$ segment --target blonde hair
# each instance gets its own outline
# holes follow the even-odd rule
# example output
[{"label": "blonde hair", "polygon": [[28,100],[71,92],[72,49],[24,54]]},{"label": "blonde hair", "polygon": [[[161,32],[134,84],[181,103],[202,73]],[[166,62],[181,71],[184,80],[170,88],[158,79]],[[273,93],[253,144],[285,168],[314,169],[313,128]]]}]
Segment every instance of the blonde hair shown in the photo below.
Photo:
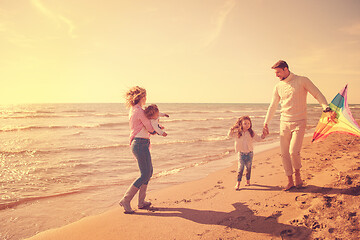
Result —
[{"label": "blonde hair", "polygon": [[131,88],[126,92],[125,96],[126,102],[125,100],[125,105],[129,108],[138,104],[142,98],[146,96],[146,91],[145,89],[138,86],[136,86]]},{"label": "blonde hair", "polygon": [[249,116],[243,116],[239,118],[233,127],[231,127],[231,131],[232,131],[238,134],[238,137],[241,137],[242,135],[243,127],[242,125],[243,121],[248,120],[250,123],[250,128],[248,130],[252,138],[253,136],[254,138],[254,131],[252,129],[252,124],[251,120]]},{"label": "blonde hair", "polygon": [[157,106],[158,105],[152,104],[148,106],[144,109],[145,114],[148,119],[152,119],[151,118],[155,113],[159,112],[159,110]]}]

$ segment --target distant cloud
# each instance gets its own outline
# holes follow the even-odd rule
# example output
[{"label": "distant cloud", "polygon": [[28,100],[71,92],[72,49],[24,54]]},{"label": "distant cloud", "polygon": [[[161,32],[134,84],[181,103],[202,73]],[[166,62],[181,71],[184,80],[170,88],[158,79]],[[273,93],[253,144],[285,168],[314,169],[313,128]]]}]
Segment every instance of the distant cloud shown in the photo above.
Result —
[{"label": "distant cloud", "polygon": [[59,22],[65,24],[68,28],[68,33],[70,37],[75,38],[76,38],[76,35],[74,33],[75,26],[71,20],[60,14],[57,14],[45,7],[41,1],[42,0],[30,0],[30,1],[36,9],[46,16]]},{"label": "distant cloud", "polygon": [[146,13],[153,12],[157,12],[159,9],[155,7],[149,7],[145,9],[144,12]]},{"label": "distant cloud", "polygon": [[0,32],[2,32],[6,31],[6,29],[5,24],[0,22]]},{"label": "distant cloud", "polygon": [[236,5],[236,0],[227,0],[221,8],[218,13],[215,19],[215,27],[212,32],[207,39],[205,43],[205,47],[209,47],[215,43],[221,33],[222,30],[227,18],[229,14]]},{"label": "distant cloud", "polygon": [[341,31],[350,35],[356,36],[360,36],[360,22],[356,23],[355,23],[351,25],[345,27],[341,29]]}]

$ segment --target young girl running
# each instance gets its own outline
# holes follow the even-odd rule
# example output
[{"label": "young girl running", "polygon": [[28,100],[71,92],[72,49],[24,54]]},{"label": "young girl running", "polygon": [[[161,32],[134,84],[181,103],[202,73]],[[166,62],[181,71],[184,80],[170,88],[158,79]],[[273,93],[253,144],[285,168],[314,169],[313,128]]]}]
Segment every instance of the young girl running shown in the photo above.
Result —
[{"label": "young girl running", "polygon": [[251,169],[253,156],[253,141],[260,141],[266,137],[263,133],[260,138],[252,129],[252,125],[251,120],[249,116],[244,116],[239,118],[234,126],[230,128],[228,136],[235,139],[235,152],[239,154],[238,172],[237,183],[235,187],[236,191],[240,189],[240,185],[245,165],[247,170],[246,175],[247,182],[246,186],[250,186]]}]

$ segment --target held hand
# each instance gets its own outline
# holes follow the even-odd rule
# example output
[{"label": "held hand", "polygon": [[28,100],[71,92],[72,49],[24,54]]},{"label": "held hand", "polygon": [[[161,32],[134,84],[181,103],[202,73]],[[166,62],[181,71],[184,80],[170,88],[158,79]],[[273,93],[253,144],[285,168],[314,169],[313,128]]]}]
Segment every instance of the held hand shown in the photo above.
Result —
[{"label": "held hand", "polygon": [[265,124],[263,128],[263,135],[265,136],[269,135],[269,129],[267,124]]},{"label": "held hand", "polygon": [[165,132],[161,135],[165,137],[167,136],[167,133]]},{"label": "held hand", "polygon": [[327,118],[328,122],[336,123],[337,115],[338,114],[329,107],[327,107],[327,108],[322,111],[327,114]]},{"label": "held hand", "polygon": [[330,111],[328,112],[327,113],[328,117],[328,121],[331,122],[336,123],[337,115],[338,114],[334,111]]}]

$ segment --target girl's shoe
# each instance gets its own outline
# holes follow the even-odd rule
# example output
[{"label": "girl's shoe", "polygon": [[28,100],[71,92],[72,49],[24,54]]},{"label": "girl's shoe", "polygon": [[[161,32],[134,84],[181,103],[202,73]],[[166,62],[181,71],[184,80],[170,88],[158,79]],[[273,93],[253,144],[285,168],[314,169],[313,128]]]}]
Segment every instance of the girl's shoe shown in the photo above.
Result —
[{"label": "girl's shoe", "polygon": [[245,186],[250,186],[251,184],[250,185],[250,180],[247,180],[247,182]]},{"label": "girl's shoe", "polygon": [[240,190],[240,182],[238,182],[235,186],[235,190]]}]

